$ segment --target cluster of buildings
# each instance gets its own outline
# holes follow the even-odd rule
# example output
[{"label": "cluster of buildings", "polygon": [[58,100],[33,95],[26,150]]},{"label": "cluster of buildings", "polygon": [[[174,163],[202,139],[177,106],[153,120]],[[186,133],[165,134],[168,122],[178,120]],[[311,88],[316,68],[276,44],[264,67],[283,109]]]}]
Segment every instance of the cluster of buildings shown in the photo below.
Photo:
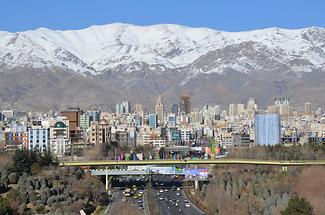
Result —
[{"label": "cluster of buildings", "polygon": [[142,109],[142,104],[136,104],[132,107],[128,100],[116,105],[115,112],[104,112],[94,109],[86,111],[75,108],[60,112],[40,113],[26,113],[13,110],[0,110],[0,150],[13,151],[19,148],[25,148],[30,150],[49,151],[60,158],[67,156],[81,154],[86,149],[98,144],[113,144],[128,147],[131,151],[138,147],[151,148],[157,151],[164,147],[171,151],[186,150],[192,149],[206,153],[219,152],[221,148],[225,149],[235,147],[248,147],[258,144],[268,145],[281,144],[302,144],[310,142],[317,144],[325,143],[325,116],[320,109],[313,111],[310,103],[305,102],[303,110],[291,106],[288,98],[276,98],[273,105],[269,106],[265,109],[259,109],[254,99],[250,97],[246,104],[229,104],[228,110],[223,110],[220,106],[207,104],[200,108],[191,108],[190,96],[182,95],[179,104],[175,104],[168,108],[164,106],[163,99],[159,96],[154,103],[152,113]]}]

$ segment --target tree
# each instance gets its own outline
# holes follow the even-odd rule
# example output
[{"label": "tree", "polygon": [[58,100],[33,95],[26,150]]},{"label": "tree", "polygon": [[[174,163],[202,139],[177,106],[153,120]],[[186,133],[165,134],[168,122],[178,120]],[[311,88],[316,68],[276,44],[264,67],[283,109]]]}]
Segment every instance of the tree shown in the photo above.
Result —
[{"label": "tree", "polygon": [[282,212],[280,213],[283,215],[312,215],[313,213],[313,209],[310,203],[303,198],[298,198],[300,197],[296,196],[292,198],[289,201],[288,207]]},{"label": "tree", "polygon": [[3,215],[10,215],[12,213],[10,205],[7,199],[3,198],[4,197],[0,197],[0,214]]},{"label": "tree", "polygon": [[31,167],[31,171],[33,175],[39,175],[39,174],[42,170],[40,165],[37,163],[33,163]]}]

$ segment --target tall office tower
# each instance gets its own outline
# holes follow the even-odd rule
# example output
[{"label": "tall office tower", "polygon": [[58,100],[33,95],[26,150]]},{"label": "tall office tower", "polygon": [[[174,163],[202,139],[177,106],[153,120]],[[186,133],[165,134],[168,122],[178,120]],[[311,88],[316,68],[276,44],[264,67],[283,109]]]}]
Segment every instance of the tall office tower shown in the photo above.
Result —
[{"label": "tall office tower", "polygon": [[213,112],[214,115],[220,115],[221,111],[221,110],[220,106],[216,105],[218,106],[214,106],[213,109],[214,109]]},{"label": "tall office tower", "polygon": [[254,98],[252,97],[250,97],[247,103],[247,111],[250,113],[255,113],[255,112],[257,109],[257,105]]},{"label": "tall office tower", "polygon": [[237,115],[237,105],[235,104],[230,104],[229,107],[229,116],[233,116]]},{"label": "tall office tower", "polygon": [[279,108],[279,111],[280,115],[290,115],[291,113],[291,109],[289,101],[289,98],[275,98],[274,103],[275,101],[275,106]]},{"label": "tall office tower", "polygon": [[245,109],[244,104],[237,104],[237,114],[240,115],[244,113]]},{"label": "tall office tower", "polygon": [[91,121],[95,122],[99,122],[100,120],[101,111],[96,109],[92,109],[92,110],[88,112],[89,116],[91,117]]},{"label": "tall office tower", "polygon": [[153,129],[157,127],[157,115],[155,114],[150,114],[149,117],[149,126],[152,130]]},{"label": "tall office tower", "polygon": [[134,108],[134,112],[137,113],[143,112],[142,111],[142,104],[137,104],[139,103],[135,104]]},{"label": "tall office tower", "polygon": [[116,113],[119,114],[125,113],[125,109],[123,103],[119,103],[121,104],[116,104]]},{"label": "tall office tower", "polygon": [[176,115],[177,117],[178,115],[178,106],[179,105],[176,104],[172,105],[172,113]]},{"label": "tall office tower", "polygon": [[84,130],[84,131],[88,129],[90,125],[90,123],[92,120],[92,115],[91,117],[90,112],[83,112],[80,116],[80,128]]},{"label": "tall office tower", "polygon": [[123,104],[124,109],[124,113],[131,113],[131,105],[130,101],[124,101]]},{"label": "tall office tower", "polygon": [[265,145],[272,145],[279,144],[281,140],[281,134],[280,129],[281,131],[280,120],[280,115],[278,114],[259,114],[255,115],[255,142],[256,144]]},{"label": "tall office tower", "polygon": [[311,103],[310,102],[306,102],[304,106],[304,113],[308,115],[310,115],[312,112],[311,107]]},{"label": "tall office tower", "polygon": [[190,96],[184,95],[183,94],[180,98],[180,111],[186,113],[184,114],[189,114],[190,112]]},{"label": "tall office tower", "polygon": [[155,104],[155,112],[158,118],[158,122],[159,124],[163,124],[164,118],[164,107],[160,96],[158,96],[158,97]]}]

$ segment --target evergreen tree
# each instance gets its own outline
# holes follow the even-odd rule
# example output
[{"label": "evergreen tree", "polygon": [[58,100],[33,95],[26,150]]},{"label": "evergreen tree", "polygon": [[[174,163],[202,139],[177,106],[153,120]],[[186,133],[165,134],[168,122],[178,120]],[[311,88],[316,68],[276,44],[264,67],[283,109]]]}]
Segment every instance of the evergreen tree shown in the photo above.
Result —
[{"label": "evergreen tree", "polygon": [[0,214],[3,215],[8,215],[12,214],[11,208],[9,203],[8,200],[2,197],[0,197]]},{"label": "evergreen tree", "polygon": [[313,213],[313,209],[310,203],[303,198],[298,198],[300,197],[296,196],[292,198],[289,201],[288,207],[282,212],[280,213],[283,215],[312,215]]}]

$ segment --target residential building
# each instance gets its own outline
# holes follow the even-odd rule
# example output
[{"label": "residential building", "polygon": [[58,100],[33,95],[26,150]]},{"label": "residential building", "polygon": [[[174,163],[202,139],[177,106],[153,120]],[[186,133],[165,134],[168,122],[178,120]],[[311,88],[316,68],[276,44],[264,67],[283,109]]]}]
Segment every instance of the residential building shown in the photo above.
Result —
[{"label": "residential building", "polygon": [[89,133],[89,143],[94,145],[99,144],[105,144],[109,142],[110,127],[105,119],[102,119],[98,122],[91,122]]},{"label": "residential building", "polygon": [[69,136],[71,139],[71,143],[74,144],[82,141],[83,139],[83,132],[80,128],[80,116],[82,111],[78,108],[72,108],[66,111],[62,111],[61,114],[62,117],[66,117],[69,123]]},{"label": "residential building", "polygon": [[170,128],[175,128],[176,126],[176,116],[173,112],[172,114],[169,114],[167,118],[167,127]]},{"label": "residential building", "polygon": [[29,150],[33,150],[41,152],[45,152],[48,150],[50,150],[49,145],[50,139],[50,135],[49,128],[47,127],[41,127],[43,126],[39,124],[37,125],[32,125],[28,130],[28,148]]},{"label": "residential building", "polygon": [[15,124],[11,126],[13,127],[7,128],[5,129],[4,136],[4,142],[6,149],[6,151],[14,151],[17,149],[21,149],[23,148],[28,149],[28,135],[27,126],[21,125],[17,125]]},{"label": "residential building", "polygon": [[52,123],[50,129],[50,152],[60,158],[62,158],[66,155],[69,155],[71,151],[71,145],[69,127],[69,121],[64,117],[59,117],[53,122]]}]

